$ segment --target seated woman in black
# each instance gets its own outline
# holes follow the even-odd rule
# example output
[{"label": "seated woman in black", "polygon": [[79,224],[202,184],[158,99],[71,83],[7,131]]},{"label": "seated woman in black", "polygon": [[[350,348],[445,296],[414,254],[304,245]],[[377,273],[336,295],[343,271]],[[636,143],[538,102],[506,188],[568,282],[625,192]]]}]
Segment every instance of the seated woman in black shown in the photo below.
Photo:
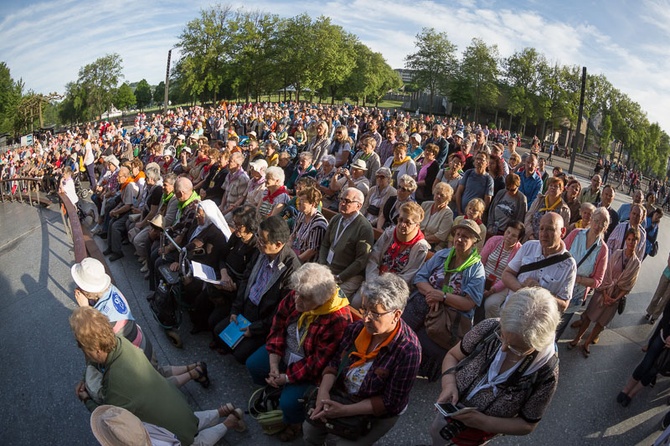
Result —
[{"label": "seated woman in black", "polygon": [[[192,334],[204,331],[212,331],[217,324],[228,317],[240,283],[247,280],[258,255],[258,251],[255,234],[258,228],[257,212],[255,206],[245,205],[235,209],[232,214],[234,228],[231,236],[219,253],[220,258],[218,264],[214,267],[219,273],[220,285],[207,283],[195,299],[193,306],[193,310],[189,313],[193,324]],[[217,344],[213,343],[211,348],[216,348]]]}]

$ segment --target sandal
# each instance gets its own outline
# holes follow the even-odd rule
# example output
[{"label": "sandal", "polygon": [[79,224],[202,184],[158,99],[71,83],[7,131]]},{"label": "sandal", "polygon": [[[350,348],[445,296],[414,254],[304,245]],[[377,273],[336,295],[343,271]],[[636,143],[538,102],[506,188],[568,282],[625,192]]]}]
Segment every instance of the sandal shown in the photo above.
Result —
[{"label": "sandal", "polygon": [[568,350],[572,350],[574,348],[578,346],[579,341],[573,343],[573,341],[572,341],[567,344],[567,348]]},{"label": "sandal", "polygon": [[207,368],[207,364],[204,362],[199,362],[193,370],[197,375],[196,377],[192,377],[192,379],[200,384],[204,388],[209,388],[210,382],[208,375]]},{"label": "sandal", "polygon": [[283,431],[278,434],[278,438],[279,438],[281,442],[291,442],[297,439],[302,436],[302,425],[298,424],[293,425],[289,423]]},{"label": "sandal", "polygon": [[246,431],[247,429],[246,423],[243,421],[244,413],[241,408],[237,408],[235,409],[234,409],[231,415],[235,417],[237,420],[236,425],[233,429],[237,432],[241,433]]},{"label": "sandal", "polygon": [[218,411],[220,415],[220,418],[224,418],[234,413],[236,408],[235,407],[232,403],[226,403],[218,408]]}]

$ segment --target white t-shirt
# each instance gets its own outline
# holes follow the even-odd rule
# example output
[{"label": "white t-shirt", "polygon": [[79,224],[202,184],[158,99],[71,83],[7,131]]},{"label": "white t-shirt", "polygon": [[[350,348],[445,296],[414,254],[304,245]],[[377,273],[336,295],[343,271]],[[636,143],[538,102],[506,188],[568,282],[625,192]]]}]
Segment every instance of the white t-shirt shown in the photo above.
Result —
[{"label": "white t-shirt", "polygon": [[[527,279],[533,279],[559,299],[567,301],[571,300],[576,276],[576,263],[573,257],[546,267],[522,273],[517,276],[517,280],[522,283]],[[539,261],[545,258],[542,254],[542,248],[539,240],[530,240],[523,244],[515,256],[508,264],[508,268],[516,272],[520,270],[521,266]],[[560,252],[553,255],[559,255],[566,252],[564,244]]]}]

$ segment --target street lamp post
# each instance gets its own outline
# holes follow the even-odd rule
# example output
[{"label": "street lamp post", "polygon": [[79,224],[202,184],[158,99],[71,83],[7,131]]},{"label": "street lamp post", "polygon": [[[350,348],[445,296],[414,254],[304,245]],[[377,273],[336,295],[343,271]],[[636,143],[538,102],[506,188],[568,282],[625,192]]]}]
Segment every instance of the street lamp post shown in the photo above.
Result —
[{"label": "street lamp post", "polygon": [[167,115],[168,104],[169,82],[170,74],[170,70],[171,54],[172,50],[171,48],[168,52],[166,71],[165,87],[164,100],[164,106],[163,115]]}]

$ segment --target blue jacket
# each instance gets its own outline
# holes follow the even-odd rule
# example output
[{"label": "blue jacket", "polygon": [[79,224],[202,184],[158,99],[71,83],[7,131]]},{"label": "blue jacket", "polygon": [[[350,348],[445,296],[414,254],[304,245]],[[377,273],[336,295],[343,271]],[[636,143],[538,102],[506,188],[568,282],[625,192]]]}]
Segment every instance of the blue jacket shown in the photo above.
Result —
[{"label": "blue jacket", "polygon": [[541,176],[535,171],[531,177],[527,177],[524,171],[516,173],[520,176],[520,184],[519,191],[525,195],[527,199],[527,206],[529,207],[532,202],[536,199],[538,194],[541,193],[543,184]]}]

